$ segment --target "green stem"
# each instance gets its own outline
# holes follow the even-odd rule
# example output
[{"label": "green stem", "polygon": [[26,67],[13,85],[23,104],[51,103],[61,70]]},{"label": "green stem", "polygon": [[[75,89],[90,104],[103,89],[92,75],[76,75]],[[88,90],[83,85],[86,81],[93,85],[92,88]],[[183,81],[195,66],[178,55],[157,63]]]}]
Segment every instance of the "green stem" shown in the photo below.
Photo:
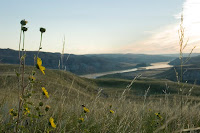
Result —
[{"label": "green stem", "polygon": [[22,88],[21,95],[20,93],[20,89],[19,92],[19,99],[18,112],[17,119],[16,128],[16,132],[18,132],[18,128],[20,121],[20,117],[23,104],[22,98],[24,97],[24,88],[25,90],[24,82],[24,78],[25,64],[25,56],[23,55],[24,53],[23,54],[24,48],[24,42],[25,38],[25,34],[23,31],[23,47],[22,54],[23,58],[20,59],[20,63],[22,64],[22,72],[21,73],[22,77],[21,81],[22,79],[22,86],[21,84]]},{"label": "green stem", "polygon": [[38,57],[40,50],[42,47],[41,48],[42,40],[42,33],[41,31],[41,36],[39,49],[37,54],[37,58]]}]

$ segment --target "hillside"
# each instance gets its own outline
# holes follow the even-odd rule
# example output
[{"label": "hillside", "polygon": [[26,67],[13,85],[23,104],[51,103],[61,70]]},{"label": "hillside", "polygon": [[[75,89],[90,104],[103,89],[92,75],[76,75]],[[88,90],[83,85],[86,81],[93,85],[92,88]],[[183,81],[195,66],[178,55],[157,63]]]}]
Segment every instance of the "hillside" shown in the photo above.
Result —
[{"label": "hillside", "polygon": [[[98,132],[112,132],[110,133],[123,132],[121,133],[144,131],[144,132],[163,131],[172,132],[180,129],[179,128],[177,121],[183,120],[181,123],[187,124],[188,117],[192,117],[192,122],[195,122],[195,118],[199,120],[198,110],[196,104],[198,104],[200,100],[197,96],[200,96],[200,87],[196,85],[184,84],[179,85],[175,82],[166,80],[148,79],[137,79],[128,89],[127,86],[131,84],[132,80],[114,79],[91,79],[81,78],[69,72],[65,71],[49,69],[46,70],[44,75],[37,69],[31,66],[26,66],[25,77],[25,82],[28,83],[29,75],[33,69],[36,72],[35,79],[33,86],[25,87],[32,91],[32,95],[25,104],[30,111],[28,115],[24,115],[21,119],[25,123],[23,127],[19,127],[19,131],[30,132],[73,132],[87,132],[91,133]],[[18,65],[0,64],[0,126],[2,132],[13,132],[15,128],[16,118],[8,111],[12,109],[16,110],[18,106],[18,79],[15,73],[18,69]],[[184,115],[180,116],[180,103],[180,98],[184,99],[183,110]],[[47,100],[42,92],[41,87],[45,87],[49,93],[49,97]],[[56,128],[52,128],[49,124],[49,118],[53,117]],[[159,129],[166,120],[168,124],[167,129]],[[180,87],[183,87],[183,96],[177,95]],[[48,112],[43,111],[46,105],[51,106]],[[85,113],[82,105],[86,106],[89,110]],[[150,121],[157,122],[149,125]],[[191,108],[187,108],[189,104]],[[37,110],[39,107],[39,113]],[[159,112],[159,118],[157,112]]]},{"label": "hillside", "polygon": [[[195,56],[190,58],[189,59],[184,65],[191,64],[192,65],[196,65],[196,66],[200,65],[200,55],[197,55],[199,56]],[[181,59],[177,58],[176,59],[170,62],[169,64],[172,65],[180,65],[180,60]],[[185,61],[189,58],[185,57],[184,56],[183,61]]]},{"label": "hillside", "polygon": [[[194,56],[196,57],[191,57],[185,64],[184,62],[183,69],[183,82],[187,82],[193,84],[200,84],[200,56]],[[156,78],[165,78],[170,80],[173,81],[177,82],[177,78],[176,71],[179,76],[180,76],[181,72],[180,67],[180,59],[178,58],[174,60],[169,63],[169,64],[174,65],[174,67],[164,72],[160,73],[156,75]],[[183,58],[183,62],[184,61],[188,58],[184,57],[186,58]]]},{"label": "hillside", "polygon": [[[92,79],[82,78],[72,73],[65,71],[49,69],[46,70],[46,75],[42,75],[39,70],[35,69],[36,73],[38,73],[36,76],[37,82],[35,83],[35,87],[40,88],[42,82],[49,90],[53,92],[57,90],[60,94],[62,89],[65,92],[71,91],[72,96],[77,94],[75,93],[78,93],[84,96],[92,97],[90,96],[95,95],[98,93],[99,89],[102,89],[101,96],[105,98],[112,95],[114,93],[116,93],[121,94],[132,81],[133,79],[127,80],[129,79],[120,79],[108,78]],[[151,88],[149,94],[152,95],[161,95],[166,88],[166,83],[169,88],[167,89],[169,93],[173,94],[177,94],[178,90],[177,91],[178,86],[177,82],[173,82],[165,79],[153,79],[149,77],[147,78],[138,78],[131,87],[131,90],[130,97],[134,97],[135,95],[139,96],[144,95],[145,90],[149,87]],[[18,83],[16,74],[15,73],[18,69],[18,65],[0,64],[0,82],[3,84],[0,84],[0,88],[4,90],[1,90],[6,92],[6,88],[13,89],[16,87]],[[190,88],[195,87],[193,95],[200,95],[200,88],[199,86],[195,86],[188,84],[185,88]],[[26,76],[28,80],[28,78],[34,68],[35,67],[29,66],[27,67],[26,68]]]},{"label": "hillside", "polygon": [[[118,70],[130,69],[131,68],[138,67],[137,64],[146,63],[144,64],[149,64],[155,62],[161,62],[168,61],[174,59],[174,57],[169,57],[157,55],[145,55],[125,54],[114,54],[86,55],[82,55],[64,54],[63,59],[63,64],[64,68],[69,71],[78,75],[79,75],[102,72]],[[61,55],[60,53],[40,52],[40,57],[43,61],[46,68],[53,69],[58,69],[59,61],[61,59]],[[0,49],[0,61],[1,63],[14,64],[18,64],[19,61],[18,56],[18,51],[13,50],[9,49]],[[33,65],[33,61],[34,55],[38,54],[37,53],[36,51],[26,51],[26,65]],[[62,64],[61,63],[60,68],[62,68]]]}]

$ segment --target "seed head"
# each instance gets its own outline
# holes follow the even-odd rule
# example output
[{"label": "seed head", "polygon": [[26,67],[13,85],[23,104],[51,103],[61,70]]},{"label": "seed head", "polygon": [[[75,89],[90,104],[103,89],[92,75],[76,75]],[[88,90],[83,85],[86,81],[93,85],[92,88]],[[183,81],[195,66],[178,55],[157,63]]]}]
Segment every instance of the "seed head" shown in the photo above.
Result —
[{"label": "seed head", "polygon": [[50,106],[48,105],[46,105],[45,109],[46,113],[50,108]]},{"label": "seed head", "polygon": [[27,27],[23,27],[20,29],[24,32],[28,30],[28,28]]},{"label": "seed head", "polygon": [[43,106],[43,102],[41,102],[40,101],[39,106]]},{"label": "seed head", "polygon": [[20,23],[23,27],[24,26],[28,23],[28,20],[27,22],[24,18],[23,21],[22,19]]},{"label": "seed head", "polygon": [[41,33],[43,33],[47,30],[46,29],[41,27],[40,30]]}]

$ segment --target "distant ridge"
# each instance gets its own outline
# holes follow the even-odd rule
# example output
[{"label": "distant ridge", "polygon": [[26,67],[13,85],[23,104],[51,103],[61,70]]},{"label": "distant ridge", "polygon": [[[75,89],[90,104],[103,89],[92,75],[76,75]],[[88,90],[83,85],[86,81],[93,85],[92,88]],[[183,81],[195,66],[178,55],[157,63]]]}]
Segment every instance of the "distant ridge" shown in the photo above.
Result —
[{"label": "distant ridge", "polygon": [[[63,59],[63,65],[66,70],[79,75],[86,74],[102,72],[128,69],[136,67],[137,64],[144,63],[148,64],[156,62],[162,62],[169,61],[174,59],[174,57],[171,57],[159,55],[155,55],[135,54],[92,54],[84,55],[64,54]],[[45,67],[51,69],[58,69],[59,60],[61,59],[61,54],[59,53],[44,52],[40,52],[39,56],[42,60]],[[18,51],[10,49],[0,49],[0,63],[15,64],[19,64]],[[36,51],[26,51],[26,65],[33,65],[34,59],[34,55],[38,54],[37,53]]]}]

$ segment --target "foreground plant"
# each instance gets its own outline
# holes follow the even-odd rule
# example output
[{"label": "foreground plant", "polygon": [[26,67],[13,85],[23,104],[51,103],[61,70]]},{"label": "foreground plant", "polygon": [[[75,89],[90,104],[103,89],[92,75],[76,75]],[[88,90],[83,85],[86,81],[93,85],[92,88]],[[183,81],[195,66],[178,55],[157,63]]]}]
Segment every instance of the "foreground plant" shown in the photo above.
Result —
[{"label": "foreground plant", "polygon": [[[43,108],[44,102],[42,101],[36,104],[30,101],[33,101],[31,96],[35,94],[35,91],[33,91],[35,82],[37,80],[35,76],[36,74],[35,70],[32,70],[31,75],[28,76],[28,81],[24,79],[26,78],[25,73],[25,61],[26,57],[25,48],[25,34],[28,30],[28,28],[24,26],[27,24],[27,20],[23,20],[19,23],[21,24],[21,28],[19,46],[19,55],[20,61],[19,72],[15,72],[18,78],[18,82],[19,86],[18,85],[19,93],[19,97],[18,108],[16,109],[13,108],[9,110],[9,113],[12,118],[14,127],[14,132],[27,132],[30,125],[37,125],[37,121],[41,119],[42,116],[46,115],[50,108],[49,104],[48,106],[47,104],[45,108]],[[45,71],[44,73],[45,68],[42,64],[42,59],[37,56],[37,63],[36,68],[38,68],[45,76]],[[40,28],[41,36],[40,47],[38,51],[38,55],[41,48],[42,38],[42,34],[47,30],[44,28]],[[49,98],[49,95],[45,87],[42,87],[42,93],[46,96],[44,97]],[[50,116],[49,122],[51,123],[51,127],[56,128],[56,124],[54,123],[54,119]],[[23,43],[22,50],[20,49],[21,45],[21,35],[23,32]],[[38,105],[38,106],[35,105],[39,104]]]}]

